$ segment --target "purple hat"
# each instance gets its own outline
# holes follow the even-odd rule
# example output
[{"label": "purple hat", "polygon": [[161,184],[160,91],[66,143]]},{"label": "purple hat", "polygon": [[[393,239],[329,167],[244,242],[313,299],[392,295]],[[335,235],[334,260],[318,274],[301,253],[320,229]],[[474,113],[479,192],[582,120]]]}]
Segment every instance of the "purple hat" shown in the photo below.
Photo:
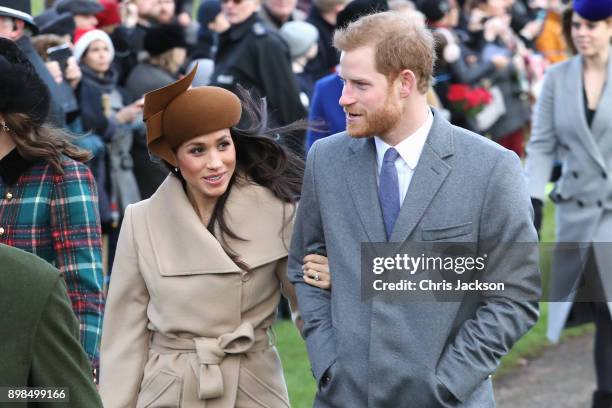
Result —
[{"label": "purple hat", "polygon": [[593,21],[597,21],[606,19],[612,15],[612,0],[574,0],[573,5],[573,10],[577,13],[582,17],[588,20]]}]

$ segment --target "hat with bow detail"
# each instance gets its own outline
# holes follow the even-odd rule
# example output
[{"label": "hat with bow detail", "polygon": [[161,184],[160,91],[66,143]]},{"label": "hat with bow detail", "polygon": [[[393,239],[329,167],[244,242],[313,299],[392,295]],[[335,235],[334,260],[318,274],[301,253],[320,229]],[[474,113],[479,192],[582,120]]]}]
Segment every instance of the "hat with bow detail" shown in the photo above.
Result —
[{"label": "hat with bow detail", "polygon": [[147,142],[150,152],[161,158],[173,166],[178,166],[174,150],[190,139],[223,129],[231,128],[239,122],[242,110],[239,98],[231,92],[222,88],[210,86],[199,87],[189,89],[197,70],[197,65],[190,73],[180,80],[145,95],[143,118],[146,123],[147,131]]}]

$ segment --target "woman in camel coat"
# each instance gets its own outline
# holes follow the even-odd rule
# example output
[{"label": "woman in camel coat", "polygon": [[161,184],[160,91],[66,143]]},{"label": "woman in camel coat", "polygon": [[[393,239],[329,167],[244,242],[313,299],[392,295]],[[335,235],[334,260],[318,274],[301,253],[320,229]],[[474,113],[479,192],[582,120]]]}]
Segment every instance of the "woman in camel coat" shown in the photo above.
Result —
[{"label": "woman in camel coat", "polygon": [[279,358],[270,331],[282,290],[295,307],[293,289],[286,279],[286,261],[294,207],[300,188],[301,163],[270,139],[232,128],[240,121],[241,105],[237,97],[222,88],[204,87],[187,90],[196,70],[183,79],[145,97],[145,115],[149,149],[171,166],[172,172],[150,199],[128,207],[122,227],[108,296],[101,352],[101,396],[106,407],[289,407],[288,395]]}]

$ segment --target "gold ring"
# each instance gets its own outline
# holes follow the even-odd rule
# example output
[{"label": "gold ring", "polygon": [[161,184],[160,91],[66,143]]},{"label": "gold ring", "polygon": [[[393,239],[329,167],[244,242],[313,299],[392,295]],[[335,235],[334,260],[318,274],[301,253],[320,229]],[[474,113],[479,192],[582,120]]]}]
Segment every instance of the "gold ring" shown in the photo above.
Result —
[{"label": "gold ring", "polygon": [[319,273],[317,272],[315,272],[314,280],[316,281],[320,281]]}]

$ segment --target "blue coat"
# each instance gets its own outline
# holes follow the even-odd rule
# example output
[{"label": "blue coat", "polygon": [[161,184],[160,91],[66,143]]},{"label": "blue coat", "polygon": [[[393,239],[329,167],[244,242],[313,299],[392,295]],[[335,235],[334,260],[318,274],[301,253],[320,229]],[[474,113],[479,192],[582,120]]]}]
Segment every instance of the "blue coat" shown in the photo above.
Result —
[{"label": "blue coat", "polygon": [[339,100],[342,94],[343,84],[338,74],[334,73],[320,79],[316,82],[308,119],[310,125],[321,131],[309,129],[307,132],[307,152],[316,140],[344,131],[346,127],[345,115],[343,109],[339,104]]}]

